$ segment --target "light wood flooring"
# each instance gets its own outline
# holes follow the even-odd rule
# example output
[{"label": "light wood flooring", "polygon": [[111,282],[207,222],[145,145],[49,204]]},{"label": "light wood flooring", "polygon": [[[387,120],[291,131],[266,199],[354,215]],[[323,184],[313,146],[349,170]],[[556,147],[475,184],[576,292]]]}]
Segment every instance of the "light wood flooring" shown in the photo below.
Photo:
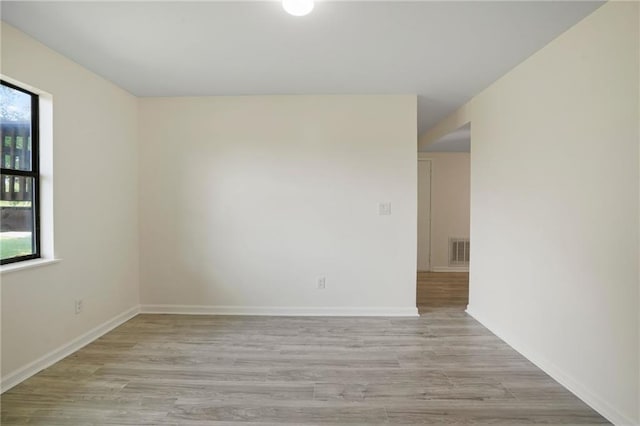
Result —
[{"label": "light wood flooring", "polygon": [[469,283],[469,276],[468,272],[454,272],[450,273],[434,272],[417,272],[417,303],[420,314],[436,310],[449,309],[455,311],[464,311],[468,305]]},{"label": "light wood flooring", "polygon": [[91,344],[1,395],[1,425],[35,424],[46,425],[283,425],[336,425],[497,424],[510,425],[539,424],[607,424],[604,419],[463,312],[436,310],[417,318],[355,318],[140,315]]}]

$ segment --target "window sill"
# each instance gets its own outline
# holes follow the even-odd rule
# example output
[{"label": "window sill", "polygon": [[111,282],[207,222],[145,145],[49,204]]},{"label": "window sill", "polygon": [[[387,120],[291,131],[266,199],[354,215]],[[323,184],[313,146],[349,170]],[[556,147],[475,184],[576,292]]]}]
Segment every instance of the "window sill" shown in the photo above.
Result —
[{"label": "window sill", "polygon": [[57,263],[61,261],[61,259],[57,259],[37,259],[14,263],[0,266],[0,274],[2,275],[13,272],[22,270],[29,269]]}]

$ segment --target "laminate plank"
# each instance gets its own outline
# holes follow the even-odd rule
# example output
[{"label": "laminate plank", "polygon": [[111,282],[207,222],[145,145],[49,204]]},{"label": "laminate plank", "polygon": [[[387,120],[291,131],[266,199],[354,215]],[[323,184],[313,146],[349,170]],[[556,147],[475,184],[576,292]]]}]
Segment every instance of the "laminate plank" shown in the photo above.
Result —
[{"label": "laminate plank", "polygon": [[201,398],[205,397],[211,401],[242,400],[250,400],[254,399],[262,401],[289,400],[312,400],[314,395],[314,384],[250,382],[214,382],[208,381],[172,383],[168,384],[160,380],[143,380],[133,381],[124,386],[120,393],[124,396],[130,395],[134,396],[143,395],[158,397],[175,395],[179,395],[179,402],[188,399]]},{"label": "laminate plank", "polygon": [[170,386],[172,381],[178,383],[183,382],[198,381],[213,382],[230,381],[234,382],[251,381],[264,381],[269,371],[269,367],[254,367],[250,368],[226,367],[219,367],[195,368],[176,367],[172,365],[168,365],[161,368],[156,367],[152,368],[133,368],[125,366],[121,367],[117,366],[106,366],[96,371],[95,378],[102,380],[125,380],[129,382],[137,379],[143,377],[147,380],[158,380],[162,382],[166,382]]},{"label": "laminate plank", "polygon": [[373,384],[316,384],[315,389],[315,400],[337,400],[358,401],[382,403],[386,406],[409,401],[418,401],[440,399],[455,400],[515,399],[515,397],[501,384],[477,384],[457,386],[450,383],[444,384],[401,384],[397,383],[392,386],[383,383]]},{"label": "laminate plank", "polygon": [[278,382],[290,382],[360,384],[387,384],[392,387],[397,384],[428,383],[436,385],[448,384],[451,382],[446,375],[435,367],[430,369],[418,368],[411,369],[393,368],[345,368],[347,369],[300,367],[295,368],[286,367],[271,369],[266,380]]},{"label": "laminate plank", "polygon": [[417,272],[417,304],[420,313],[429,312],[432,310],[446,308],[456,311],[465,309],[468,302],[469,287],[468,280],[468,273],[457,273]]},{"label": "laminate plank", "polygon": [[77,352],[1,395],[0,419],[3,425],[39,424],[46,425],[117,425],[200,426],[277,425],[290,424],[299,426],[451,424],[607,424],[606,420],[463,312],[433,307],[420,318],[234,317],[223,316],[140,315]]},{"label": "laminate plank", "polygon": [[274,367],[281,366],[327,367],[334,368],[356,368],[362,365],[366,365],[375,368],[399,367],[399,361],[395,358],[391,359],[374,357],[369,358],[361,357],[323,357],[320,355],[314,354],[306,357],[297,356],[262,357],[237,359],[234,365],[241,366],[252,366],[269,365]]},{"label": "laminate plank", "polygon": [[385,407],[375,407],[358,405],[344,406],[328,404],[318,405],[307,404],[298,406],[266,405],[251,405],[247,404],[229,405],[216,405],[209,403],[201,403],[179,403],[169,414],[169,419],[199,419],[206,418],[213,421],[260,422],[264,421],[285,424],[298,424],[304,422],[308,422],[324,424],[346,424],[355,422],[364,423],[371,425],[388,423]]},{"label": "laminate plank", "polygon": [[421,401],[421,405],[398,404],[387,408],[387,414],[391,424],[460,424],[481,424],[524,425],[537,424],[560,425],[596,425],[609,424],[606,420],[593,411],[589,412],[577,408],[572,404],[556,403],[553,407],[543,403],[522,402],[517,400],[506,403],[504,401],[487,399],[489,400],[433,400]]}]

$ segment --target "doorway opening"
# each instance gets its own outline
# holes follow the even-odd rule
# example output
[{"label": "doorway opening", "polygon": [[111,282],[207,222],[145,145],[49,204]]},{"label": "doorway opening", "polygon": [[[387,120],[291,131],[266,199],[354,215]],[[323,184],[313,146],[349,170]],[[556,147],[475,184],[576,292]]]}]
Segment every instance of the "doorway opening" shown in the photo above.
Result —
[{"label": "doorway opening", "polygon": [[432,310],[441,309],[465,311],[469,298],[469,265],[471,257],[470,226],[470,173],[471,127],[469,122],[454,131],[419,147],[418,158],[418,215],[417,238],[418,242],[417,255],[417,306],[421,314]]}]

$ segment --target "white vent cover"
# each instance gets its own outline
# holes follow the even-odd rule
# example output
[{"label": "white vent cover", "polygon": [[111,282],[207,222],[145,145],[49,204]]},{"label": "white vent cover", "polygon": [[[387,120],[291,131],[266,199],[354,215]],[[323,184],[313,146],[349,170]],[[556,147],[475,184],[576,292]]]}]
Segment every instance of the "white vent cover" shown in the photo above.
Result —
[{"label": "white vent cover", "polygon": [[469,265],[470,253],[470,243],[468,238],[449,238],[449,266],[456,266]]}]

